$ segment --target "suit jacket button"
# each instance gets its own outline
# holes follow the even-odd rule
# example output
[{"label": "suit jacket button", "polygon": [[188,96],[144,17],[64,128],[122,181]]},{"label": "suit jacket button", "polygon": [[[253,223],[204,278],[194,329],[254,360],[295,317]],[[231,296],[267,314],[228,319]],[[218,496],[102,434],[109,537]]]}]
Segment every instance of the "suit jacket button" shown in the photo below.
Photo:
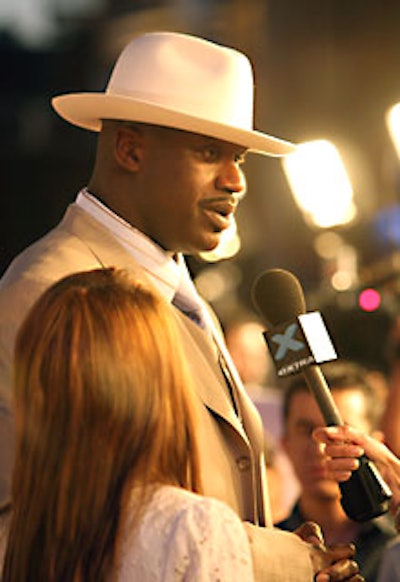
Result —
[{"label": "suit jacket button", "polygon": [[239,457],[236,462],[240,471],[245,471],[249,469],[250,467],[250,461],[249,457],[245,456],[241,456],[243,457]]}]

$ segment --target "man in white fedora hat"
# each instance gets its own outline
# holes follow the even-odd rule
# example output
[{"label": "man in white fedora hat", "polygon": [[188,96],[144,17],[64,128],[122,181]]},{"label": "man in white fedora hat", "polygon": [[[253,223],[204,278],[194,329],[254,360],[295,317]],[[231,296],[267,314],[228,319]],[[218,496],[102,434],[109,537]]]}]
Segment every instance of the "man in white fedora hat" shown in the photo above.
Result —
[{"label": "man in white fedora hat", "polygon": [[248,58],[235,50],[185,34],[158,32],[138,36],[125,48],[118,59],[104,93],[83,93],[58,96],[51,101],[57,113],[72,124],[99,132],[97,152],[93,173],[87,187],[82,189],[60,223],[47,235],[24,251],[11,263],[0,283],[0,375],[2,395],[0,437],[8,435],[9,446],[2,445],[3,496],[7,492],[12,463],[12,425],[9,411],[10,371],[15,333],[22,319],[39,294],[55,281],[72,272],[115,266],[148,279],[170,304],[181,331],[182,341],[196,384],[198,396],[198,437],[205,494],[221,499],[233,508],[245,522],[251,545],[256,579],[299,581],[321,580],[357,580],[357,565],[352,562],[353,550],[348,547],[327,549],[315,543],[316,530],[311,527],[296,535],[271,528],[263,452],[264,447],[262,423],[243,387],[227,352],[216,320],[197,293],[186,268],[182,254],[194,254],[216,248],[224,231],[232,224],[237,206],[247,189],[241,165],[248,150],[276,157],[295,150],[291,143],[253,130],[253,74]]}]

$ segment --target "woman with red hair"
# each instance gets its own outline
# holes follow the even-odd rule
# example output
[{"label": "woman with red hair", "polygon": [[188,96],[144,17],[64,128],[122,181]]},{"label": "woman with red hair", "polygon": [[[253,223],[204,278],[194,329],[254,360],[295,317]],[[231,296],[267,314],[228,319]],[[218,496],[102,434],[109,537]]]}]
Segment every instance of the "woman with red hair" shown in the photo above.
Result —
[{"label": "woman with red hair", "polygon": [[226,505],[215,499],[203,497],[194,427],[195,419],[192,404],[195,395],[181,350],[173,316],[161,297],[154,295],[146,285],[133,280],[123,271],[104,269],[70,275],[50,287],[33,306],[19,331],[16,345],[14,367],[14,403],[17,437],[17,446],[3,575],[3,582],[28,580],[65,581],[139,580],[252,581],[253,573],[248,538],[239,517]]}]

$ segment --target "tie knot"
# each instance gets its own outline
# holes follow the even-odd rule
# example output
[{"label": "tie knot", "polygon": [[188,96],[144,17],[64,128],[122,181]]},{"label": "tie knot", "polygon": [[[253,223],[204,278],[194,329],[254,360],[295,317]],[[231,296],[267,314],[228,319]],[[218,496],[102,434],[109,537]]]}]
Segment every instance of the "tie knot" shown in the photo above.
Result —
[{"label": "tie knot", "polygon": [[197,294],[191,293],[184,289],[179,288],[176,292],[172,301],[173,306],[174,305],[183,313],[203,329],[207,328],[206,327],[205,319],[203,315],[203,308],[200,297]]}]

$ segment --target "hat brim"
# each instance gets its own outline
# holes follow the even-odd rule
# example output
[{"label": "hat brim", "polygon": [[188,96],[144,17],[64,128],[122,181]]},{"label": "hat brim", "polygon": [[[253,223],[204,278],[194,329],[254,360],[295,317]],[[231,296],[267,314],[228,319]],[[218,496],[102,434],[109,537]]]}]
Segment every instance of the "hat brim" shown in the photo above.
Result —
[{"label": "hat brim", "polygon": [[124,96],[112,95],[105,93],[75,93],[54,97],[51,102],[54,109],[60,116],[70,123],[88,130],[97,131],[101,130],[101,120],[108,119],[133,121],[164,126],[209,136],[246,147],[250,151],[271,156],[282,156],[295,152],[296,146],[289,142],[255,130],[247,130],[190,115],[146,101]]}]

